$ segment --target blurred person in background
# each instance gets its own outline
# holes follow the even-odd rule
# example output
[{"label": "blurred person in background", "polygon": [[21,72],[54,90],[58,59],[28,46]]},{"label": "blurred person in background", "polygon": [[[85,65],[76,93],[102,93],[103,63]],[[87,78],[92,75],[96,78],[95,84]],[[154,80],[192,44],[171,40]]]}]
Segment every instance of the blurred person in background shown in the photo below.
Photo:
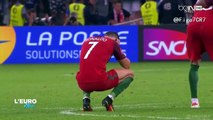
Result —
[{"label": "blurred person in background", "polygon": [[130,16],[130,13],[126,10],[122,8],[122,1],[120,0],[115,0],[113,3],[113,10],[110,11],[109,16],[109,24],[112,25],[119,23],[122,23],[129,20]]},{"label": "blurred person in background", "polygon": [[81,26],[81,23],[78,22],[76,18],[77,17],[71,16],[66,25],[75,26]]},{"label": "blurred person in background", "polygon": [[162,24],[185,24],[185,23],[184,19],[183,21],[177,21],[179,22],[174,21],[175,18],[179,18],[182,17],[182,19],[187,17],[186,16],[184,12],[185,11],[181,11],[178,9],[178,5],[184,5],[184,3],[180,0],[162,0],[162,3],[161,1],[158,8],[159,12],[159,23]]},{"label": "blurred person in background", "polygon": [[57,20],[55,19],[58,19],[54,16],[50,18],[48,25],[51,26],[57,26]]},{"label": "blurred person in background", "polygon": [[1,1],[0,4],[0,25],[3,25],[3,19],[4,15],[3,17],[4,11],[4,0],[0,0]]},{"label": "blurred person in background", "polygon": [[37,14],[35,9],[31,9],[31,11],[30,9],[28,13],[29,15],[29,26],[43,26],[47,25],[48,21],[46,18],[41,19],[40,17],[37,17]]},{"label": "blurred person in background", "polygon": [[146,25],[157,25],[159,24],[158,19],[158,15],[157,4],[156,0],[146,0],[146,1],[141,7],[141,13],[143,21],[143,24]]},{"label": "blurred person in background", "polygon": [[135,12],[136,11],[140,11],[140,0],[130,0],[132,1],[128,0],[122,0],[123,5],[122,3],[123,8],[131,13],[131,14]]},{"label": "blurred person in background", "polygon": [[65,0],[51,0],[50,3],[50,9],[52,16],[52,17],[56,17],[57,18],[56,21],[56,25],[64,25],[65,21],[66,6],[67,1]]},{"label": "blurred person in background", "polygon": [[133,24],[141,25],[142,23],[141,16],[140,7],[141,5],[140,0],[133,0],[131,1],[127,0],[123,0],[123,8],[131,13],[130,19],[132,20],[130,23],[130,20],[128,24],[132,25]]},{"label": "blurred person in background", "polygon": [[25,26],[23,25],[27,24],[28,20],[28,17],[27,12],[23,4],[18,0],[14,0],[15,4],[13,5],[12,6],[10,10],[10,26]]},{"label": "blurred person in background", "polygon": [[[140,4],[143,5],[146,1],[147,0],[140,0]],[[162,0],[157,0],[155,1],[159,4]]]},{"label": "blurred person in background", "polygon": [[[81,24],[81,25],[85,25],[85,21],[84,14],[85,5],[83,3],[85,2],[82,0],[74,0],[74,2],[70,4],[69,5],[66,15],[66,20],[64,25],[67,25],[68,23],[69,22],[74,23],[70,21],[73,21],[74,19],[75,23],[77,22]],[[71,18],[72,16],[72,20]],[[78,21],[75,21],[76,20]]]},{"label": "blurred person in background", "polygon": [[29,10],[36,9],[38,5],[38,0],[25,0],[24,4],[27,11],[28,13]]},{"label": "blurred person in background", "polygon": [[4,24],[3,23],[3,14],[0,10],[0,26],[6,25]]},{"label": "blurred person in background", "polygon": [[194,5],[195,5],[197,0],[191,0],[193,6]]},{"label": "blurred person in background", "polygon": [[0,11],[2,11],[4,7],[3,8],[4,4],[4,0],[0,0]]},{"label": "blurred person in background", "polygon": [[100,18],[98,14],[98,12],[96,6],[96,0],[88,0],[88,2],[86,4],[85,10],[84,11],[85,25],[99,25],[101,21],[99,21],[99,17]]},{"label": "blurred person in background", "polygon": [[147,0],[140,0],[140,4],[143,5],[146,1]]},{"label": "blurred person in background", "polygon": [[96,4],[97,12],[98,16],[100,17],[99,20],[101,23],[99,24],[106,25],[107,25],[107,23],[109,20],[108,15],[111,8],[112,10],[112,5],[110,0],[97,0]]},{"label": "blurred person in background", "polygon": [[36,9],[37,17],[43,18],[44,16],[47,20],[51,14],[50,11],[50,4],[49,0],[38,0],[38,4]]},{"label": "blurred person in background", "polygon": [[1,22],[5,25],[9,25],[10,19],[10,10],[13,4],[11,4],[11,0],[1,0],[1,3],[0,4],[2,4],[1,9],[2,7],[2,16],[3,14],[2,18],[3,17]]},{"label": "blurred person in background", "polygon": [[5,0],[0,0],[0,13],[3,14],[4,8]]}]

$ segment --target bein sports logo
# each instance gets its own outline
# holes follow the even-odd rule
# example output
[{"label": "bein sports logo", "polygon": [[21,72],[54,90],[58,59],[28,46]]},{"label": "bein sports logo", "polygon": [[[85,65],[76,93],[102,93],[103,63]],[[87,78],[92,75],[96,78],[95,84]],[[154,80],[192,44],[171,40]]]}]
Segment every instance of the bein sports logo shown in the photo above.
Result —
[{"label": "bein sports logo", "polygon": [[16,40],[15,42],[15,38],[16,38],[14,29],[11,27],[0,27],[0,64],[2,64],[8,59],[12,52],[15,46]]},{"label": "bein sports logo", "polygon": [[180,11],[184,11],[186,13],[193,13],[195,11],[200,11],[204,10],[204,11],[212,9],[213,8],[205,8],[199,5],[195,5],[193,8],[193,6],[179,5],[178,6],[178,10]]},{"label": "bein sports logo", "polygon": [[187,54],[186,45],[186,34],[184,33],[172,30],[158,29],[145,29],[144,32],[144,59],[147,60],[177,60],[186,59],[188,58]]}]

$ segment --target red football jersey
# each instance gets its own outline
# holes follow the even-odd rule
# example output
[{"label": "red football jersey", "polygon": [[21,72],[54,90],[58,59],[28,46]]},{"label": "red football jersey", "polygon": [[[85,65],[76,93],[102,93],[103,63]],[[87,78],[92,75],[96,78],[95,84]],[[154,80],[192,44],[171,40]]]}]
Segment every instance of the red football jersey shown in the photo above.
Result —
[{"label": "red football jersey", "polygon": [[125,58],[125,56],[121,51],[121,49],[118,43],[115,41],[106,36],[104,37],[91,37],[86,40],[83,44],[81,49],[80,62],[80,69],[78,73],[77,72],[77,77],[76,77],[79,83],[86,83],[97,82],[103,80],[105,80],[107,76],[106,73],[106,65],[110,59],[113,54],[117,60],[120,60]]}]

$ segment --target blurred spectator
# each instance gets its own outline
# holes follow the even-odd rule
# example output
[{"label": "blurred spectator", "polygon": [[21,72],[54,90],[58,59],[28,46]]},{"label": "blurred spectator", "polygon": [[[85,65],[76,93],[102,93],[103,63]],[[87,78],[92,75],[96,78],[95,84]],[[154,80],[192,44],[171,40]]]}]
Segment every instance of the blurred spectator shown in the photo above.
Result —
[{"label": "blurred spectator", "polygon": [[0,25],[4,25],[4,18],[6,11],[5,9],[6,5],[5,7],[6,1],[4,0],[0,0]]},{"label": "blurred spectator", "polygon": [[40,17],[37,17],[37,13],[36,13],[35,9],[31,9],[30,11],[29,9],[29,26],[43,26],[47,25],[48,20],[46,20],[45,17],[43,21]]},{"label": "blurred spectator", "polygon": [[99,24],[106,25],[109,20],[108,16],[110,8],[113,8],[110,6],[112,6],[111,2],[108,0],[97,0],[96,5],[97,11],[98,17],[99,15],[99,20],[101,23]]},{"label": "blurred spectator", "polygon": [[72,17],[74,16],[70,17],[69,22],[68,20],[67,25],[76,26],[80,26],[82,24],[78,22],[76,18],[77,17]]},{"label": "blurred spectator", "polygon": [[27,11],[31,10],[32,9],[36,9],[36,8],[38,4],[38,0],[25,0],[25,3],[24,4]]},{"label": "blurred spectator", "polygon": [[128,21],[130,16],[130,13],[124,9],[122,7],[122,2],[119,0],[117,0],[113,2],[113,9],[109,14],[109,24],[113,25],[114,24],[121,23],[125,21]]},{"label": "blurred spectator", "polygon": [[[4,24],[8,25],[13,22],[21,21],[21,23],[29,25],[61,25],[65,24],[70,25],[106,25],[107,23],[112,24],[124,23],[129,24],[142,24],[141,17],[141,13],[140,4],[144,4],[146,0],[22,0],[18,0],[20,5],[26,5],[22,8],[17,7],[15,11],[20,10],[16,14],[12,13],[12,8],[14,12],[14,4],[16,4],[17,0],[0,0],[0,11],[1,17],[0,25]],[[177,5],[176,5],[176,9],[174,4],[179,4],[189,6],[194,4],[197,0],[155,0],[158,2],[160,1],[159,6],[159,21],[163,24],[173,24],[174,17],[183,17],[187,19],[191,19],[192,13],[184,13],[177,10]],[[81,7],[80,6],[81,10],[77,11],[75,10],[79,8],[75,6],[76,3],[80,4],[85,7]],[[132,22],[123,22],[129,19],[134,19]],[[78,19],[80,15],[86,21],[81,20]],[[14,16],[20,14],[21,14],[19,18]],[[67,4],[73,2],[71,8],[71,4]],[[178,23],[185,23],[184,21]],[[11,12],[11,17],[9,16]],[[129,16],[131,12],[131,17]]]},{"label": "blurred spectator", "polygon": [[157,4],[156,0],[146,0],[146,1],[141,7],[141,12],[144,25],[158,25],[158,17]]},{"label": "blurred spectator", "polygon": [[36,9],[37,15],[38,17],[42,18],[43,17],[47,18],[51,15],[50,10],[50,4],[49,0],[38,0],[38,4]]},{"label": "blurred spectator", "polygon": [[147,0],[140,0],[141,5],[143,5],[146,1]]},{"label": "blurred spectator", "polygon": [[[77,0],[75,1],[69,5],[67,12],[65,25],[69,24],[68,23],[68,21],[70,25],[70,20],[72,21],[71,23],[77,23],[75,22],[82,24],[80,25],[85,25],[85,21],[84,14],[85,5],[82,3],[85,1],[81,0]],[[74,22],[73,21],[74,19]]]},{"label": "blurred spectator", "polygon": [[[11,9],[11,8],[15,3],[16,5],[16,0],[8,0],[9,2],[9,7],[8,5],[9,9]],[[20,1],[19,0],[19,2],[20,2]]]},{"label": "blurred spectator", "polygon": [[130,0],[132,1],[128,0],[123,0],[123,8],[131,13],[130,19],[133,21],[129,21],[128,24],[133,25],[137,25],[135,24],[139,25],[142,24],[142,20],[140,19],[141,17],[140,7],[141,5],[140,0]]},{"label": "blurred spectator", "polygon": [[57,20],[55,19],[58,19],[54,16],[50,18],[49,26],[57,26]]},{"label": "blurred spectator", "polygon": [[123,8],[131,13],[132,16],[132,13],[140,11],[140,5],[141,7],[140,2],[140,0],[130,0],[132,1],[128,0],[122,0],[123,6]]},{"label": "blurred spectator", "polygon": [[98,21],[99,15],[98,17],[98,12],[96,8],[96,0],[88,0],[88,3],[86,3],[86,6],[84,11],[85,25],[99,25],[100,23],[100,21]]},{"label": "blurred spectator", "polygon": [[0,26],[1,26],[5,25],[3,23],[3,14],[0,10]]},{"label": "blurred spectator", "polygon": [[197,0],[191,0],[193,6],[196,4]]},{"label": "blurred spectator", "polygon": [[13,5],[12,6],[10,12],[10,26],[23,26],[27,23],[28,19],[26,10],[23,4],[21,4],[19,0],[14,0],[15,4]]},{"label": "blurred spectator", "polygon": [[179,4],[180,3],[184,4],[182,5],[193,6],[195,1],[195,4],[197,0],[196,1],[194,0],[179,0]]},{"label": "blurred spectator", "polygon": [[66,0],[51,0],[50,3],[50,8],[52,16],[57,18],[56,21],[56,25],[63,25],[65,21],[66,6]]},{"label": "blurred spectator", "polygon": [[[179,0],[162,0],[162,1],[159,6],[158,8],[159,10],[159,20],[160,24],[182,24],[186,22],[183,19],[185,18],[185,14],[184,11],[182,11],[178,10],[178,5],[183,5],[183,3]],[[181,16],[183,21],[181,21],[175,22],[174,19],[176,18],[180,18]]]},{"label": "blurred spectator", "polygon": [[3,12],[4,8],[4,3],[5,1],[4,0],[0,0],[0,12]]}]

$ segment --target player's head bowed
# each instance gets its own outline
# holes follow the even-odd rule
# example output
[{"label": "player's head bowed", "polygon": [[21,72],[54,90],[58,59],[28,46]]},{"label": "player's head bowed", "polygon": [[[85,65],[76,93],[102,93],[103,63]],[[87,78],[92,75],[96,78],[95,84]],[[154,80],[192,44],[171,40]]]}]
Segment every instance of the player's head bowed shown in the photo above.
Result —
[{"label": "player's head bowed", "polygon": [[114,32],[110,31],[106,33],[105,32],[105,36],[107,36],[114,40],[119,44],[120,44],[119,34],[118,36],[117,32]]}]

